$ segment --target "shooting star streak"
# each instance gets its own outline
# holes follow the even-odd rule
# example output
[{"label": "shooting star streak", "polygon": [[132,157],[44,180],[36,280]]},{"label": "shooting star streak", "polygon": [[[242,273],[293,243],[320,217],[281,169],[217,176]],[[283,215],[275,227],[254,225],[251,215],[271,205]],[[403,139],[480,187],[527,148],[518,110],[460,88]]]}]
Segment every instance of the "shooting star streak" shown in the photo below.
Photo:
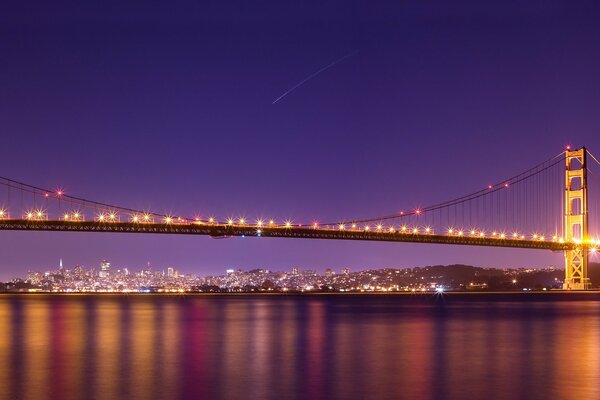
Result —
[{"label": "shooting star streak", "polygon": [[272,104],[276,104],[278,102],[287,95],[311,79],[328,69],[350,57],[358,53],[358,49],[334,61],[310,75],[289,89],[273,101]]}]

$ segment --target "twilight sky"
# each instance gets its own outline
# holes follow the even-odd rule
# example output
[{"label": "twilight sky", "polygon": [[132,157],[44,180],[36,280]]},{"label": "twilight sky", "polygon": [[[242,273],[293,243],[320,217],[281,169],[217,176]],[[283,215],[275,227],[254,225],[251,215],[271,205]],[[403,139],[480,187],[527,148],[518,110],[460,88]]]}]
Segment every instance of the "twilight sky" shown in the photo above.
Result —
[{"label": "twilight sky", "polygon": [[[63,187],[68,193],[111,203],[175,214],[288,218],[295,221],[332,220],[378,215],[439,202],[511,176],[561,151],[567,143],[600,152],[600,8],[594,1],[415,2],[341,2],[105,1],[14,2],[0,6],[0,119],[1,139],[0,175],[45,187]],[[288,271],[294,265],[313,269],[378,267],[462,263],[484,266],[562,266],[562,255],[537,251],[425,245],[252,238],[217,240],[204,237],[100,234],[0,232],[0,281],[56,265],[62,256],[65,266],[97,266],[102,258],[134,270],[150,261],[156,269],[171,265],[183,272],[220,273],[230,267],[248,269],[256,266]],[[350,54],[344,59],[310,79],[273,104],[277,98],[315,72]]]}]

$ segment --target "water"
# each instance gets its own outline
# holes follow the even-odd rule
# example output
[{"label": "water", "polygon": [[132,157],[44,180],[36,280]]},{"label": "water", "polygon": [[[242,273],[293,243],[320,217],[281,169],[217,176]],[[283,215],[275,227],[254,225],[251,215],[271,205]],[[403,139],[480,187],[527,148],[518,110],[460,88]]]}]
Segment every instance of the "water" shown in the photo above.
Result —
[{"label": "water", "polygon": [[0,398],[13,399],[434,399],[600,399],[600,301],[572,301],[559,296],[503,299],[473,296],[396,295],[356,296],[325,295],[313,296],[87,296],[0,295]]}]

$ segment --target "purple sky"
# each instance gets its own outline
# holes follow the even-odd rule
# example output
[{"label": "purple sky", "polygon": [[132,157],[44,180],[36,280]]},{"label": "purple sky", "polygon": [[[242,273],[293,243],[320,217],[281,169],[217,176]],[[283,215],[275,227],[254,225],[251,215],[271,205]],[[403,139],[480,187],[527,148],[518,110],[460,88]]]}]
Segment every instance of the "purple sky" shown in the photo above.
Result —
[{"label": "purple sky", "polygon": [[[71,2],[30,4],[18,2],[0,7],[0,125],[2,132],[0,175],[45,187],[62,186],[68,193],[120,205],[185,214],[286,218],[298,221],[346,219],[391,213],[399,209],[426,205],[479,189],[483,185],[511,176],[561,151],[565,144],[584,145],[600,153],[600,7],[592,2],[493,2],[389,2],[200,2]],[[562,266],[562,255],[537,251],[424,245],[246,238],[219,240],[203,237],[101,234],[1,232],[0,280],[55,265],[62,256],[66,265],[97,266],[102,258],[135,269],[149,262],[158,269],[172,265],[184,272],[221,273],[227,267],[289,269],[294,265],[318,269],[467,263],[484,266]],[[272,105],[276,98],[311,74],[353,51],[357,53],[315,76]]]}]

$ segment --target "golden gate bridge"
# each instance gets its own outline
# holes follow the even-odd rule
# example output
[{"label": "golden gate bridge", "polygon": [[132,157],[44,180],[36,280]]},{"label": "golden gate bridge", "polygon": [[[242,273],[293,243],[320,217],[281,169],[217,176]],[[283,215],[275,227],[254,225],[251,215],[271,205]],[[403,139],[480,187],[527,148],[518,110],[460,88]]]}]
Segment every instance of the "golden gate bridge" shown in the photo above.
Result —
[{"label": "golden gate bridge", "polygon": [[174,215],[118,206],[71,195],[60,189],[50,190],[0,176],[0,230],[101,232],[206,235],[216,238],[235,237],[263,237],[403,242],[536,249],[564,252],[565,261],[565,278],[563,288],[571,290],[589,290],[588,261],[600,248],[599,229],[600,194],[593,196],[600,188],[600,161],[584,147],[577,149],[569,149],[518,174],[465,195],[425,207],[410,209],[380,216],[324,222],[315,221],[300,223],[289,220],[203,217]]}]

